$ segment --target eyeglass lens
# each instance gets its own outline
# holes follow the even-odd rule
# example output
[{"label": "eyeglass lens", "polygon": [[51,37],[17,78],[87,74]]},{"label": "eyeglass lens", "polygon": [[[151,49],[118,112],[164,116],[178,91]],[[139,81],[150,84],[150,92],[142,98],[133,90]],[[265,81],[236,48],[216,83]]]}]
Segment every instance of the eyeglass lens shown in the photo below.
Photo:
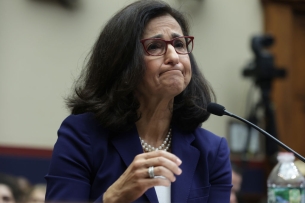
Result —
[{"label": "eyeglass lens", "polygon": [[171,44],[175,49],[178,54],[187,54],[191,52],[192,50],[193,44],[192,46],[192,41],[190,38],[182,37],[178,37],[180,38],[176,38],[170,41],[165,41],[161,39],[149,39],[144,42],[144,45],[147,52],[151,55],[164,55],[167,49],[167,44]]}]

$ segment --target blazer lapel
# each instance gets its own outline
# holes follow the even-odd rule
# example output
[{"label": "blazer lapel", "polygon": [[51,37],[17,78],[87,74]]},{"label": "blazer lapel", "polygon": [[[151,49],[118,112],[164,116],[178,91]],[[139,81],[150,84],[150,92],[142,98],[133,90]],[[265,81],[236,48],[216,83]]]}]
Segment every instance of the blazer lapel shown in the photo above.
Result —
[{"label": "blazer lapel", "polygon": [[138,134],[136,127],[134,126],[130,131],[122,133],[118,133],[114,135],[111,139],[112,142],[116,149],[126,165],[128,167],[134,159],[136,155],[143,153],[143,152]]},{"label": "blazer lapel", "polygon": [[198,161],[200,153],[196,148],[191,145],[191,143],[195,138],[193,134],[191,133],[188,134],[179,132],[177,129],[173,128],[172,147],[172,153],[174,154],[182,160],[181,168],[182,170],[182,174],[176,177],[176,181],[171,185],[171,202],[186,202],[190,191],[193,178]]},{"label": "blazer lapel", "polygon": [[[143,149],[142,148],[136,126],[134,126],[130,131],[123,133],[115,134],[111,140],[111,141],[115,147],[118,152],[118,153],[126,165],[127,168],[130,165],[134,159],[136,155],[143,153]],[[157,196],[154,188],[150,188],[144,193],[149,200],[150,202],[154,203],[158,202]],[[143,199],[139,198],[136,202],[143,202]]]}]

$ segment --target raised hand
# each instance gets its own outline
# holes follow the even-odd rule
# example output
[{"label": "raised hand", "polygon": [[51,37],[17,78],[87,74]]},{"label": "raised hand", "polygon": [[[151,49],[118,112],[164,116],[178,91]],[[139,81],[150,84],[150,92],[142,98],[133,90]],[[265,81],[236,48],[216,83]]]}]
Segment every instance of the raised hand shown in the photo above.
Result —
[{"label": "raised hand", "polygon": [[[182,162],[177,156],[168,152],[162,150],[154,151],[137,155],[129,166],[116,182],[113,183],[104,194],[103,199],[103,203],[118,202],[131,202],[142,196],[145,191],[152,187],[157,186],[169,186],[172,181],[173,183],[176,179],[175,175],[179,175],[183,172],[179,167]],[[162,176],[165,178],[158,178],[153,176]]]}]

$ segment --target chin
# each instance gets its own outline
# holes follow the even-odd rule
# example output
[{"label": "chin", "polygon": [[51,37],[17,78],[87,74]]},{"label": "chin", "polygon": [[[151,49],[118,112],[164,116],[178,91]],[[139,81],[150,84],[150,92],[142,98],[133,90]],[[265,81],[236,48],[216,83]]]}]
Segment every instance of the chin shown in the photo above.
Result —
[{"label": "chin", "polygon": [[173,95],[174,97],[178,95],[185,90],[185,86],[183,85],[179,86],[171,86],[169,90],[167,91],[168,93],[168,95]]}]

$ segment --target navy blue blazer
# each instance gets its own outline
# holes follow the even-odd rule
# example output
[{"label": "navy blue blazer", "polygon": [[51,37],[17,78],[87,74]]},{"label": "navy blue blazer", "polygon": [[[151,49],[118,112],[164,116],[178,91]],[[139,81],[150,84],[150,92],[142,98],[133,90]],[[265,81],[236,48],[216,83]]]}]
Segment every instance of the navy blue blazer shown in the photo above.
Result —
[{"label": "navy blue blazer", "polygon": [[[133,160],[135,156],[143,152],[137,130],[135,126],[130,131],[123,133],[112,133],[100,126],[91,113],[84,113],[86,114],[72,115],[68,116],[63,122],[58,131],[58,139],[54,147],[51,163],[48,173],[45,177],[47,182],[46,202],[87,202],[91,201],[102,202],[103,194],[111,184],[115,182],[127,168]],[[229,156],[229,149],[225,138],[218,137],[210,132],[199,127],[191,133],[185,133],[180,131],[174,126],[172,126],[172,153],[179,157],[182,161],[181,168],[183,173],[176,177],[176,181],[171,184],[171,201],[174,203],[196,202],[223,203],[229,203],[230,199],[231,181],[231,168]],[[134,202],[141,203],[148,202],[155,203],[159,202],[154,188],[150,188],[138,199]]]}]

